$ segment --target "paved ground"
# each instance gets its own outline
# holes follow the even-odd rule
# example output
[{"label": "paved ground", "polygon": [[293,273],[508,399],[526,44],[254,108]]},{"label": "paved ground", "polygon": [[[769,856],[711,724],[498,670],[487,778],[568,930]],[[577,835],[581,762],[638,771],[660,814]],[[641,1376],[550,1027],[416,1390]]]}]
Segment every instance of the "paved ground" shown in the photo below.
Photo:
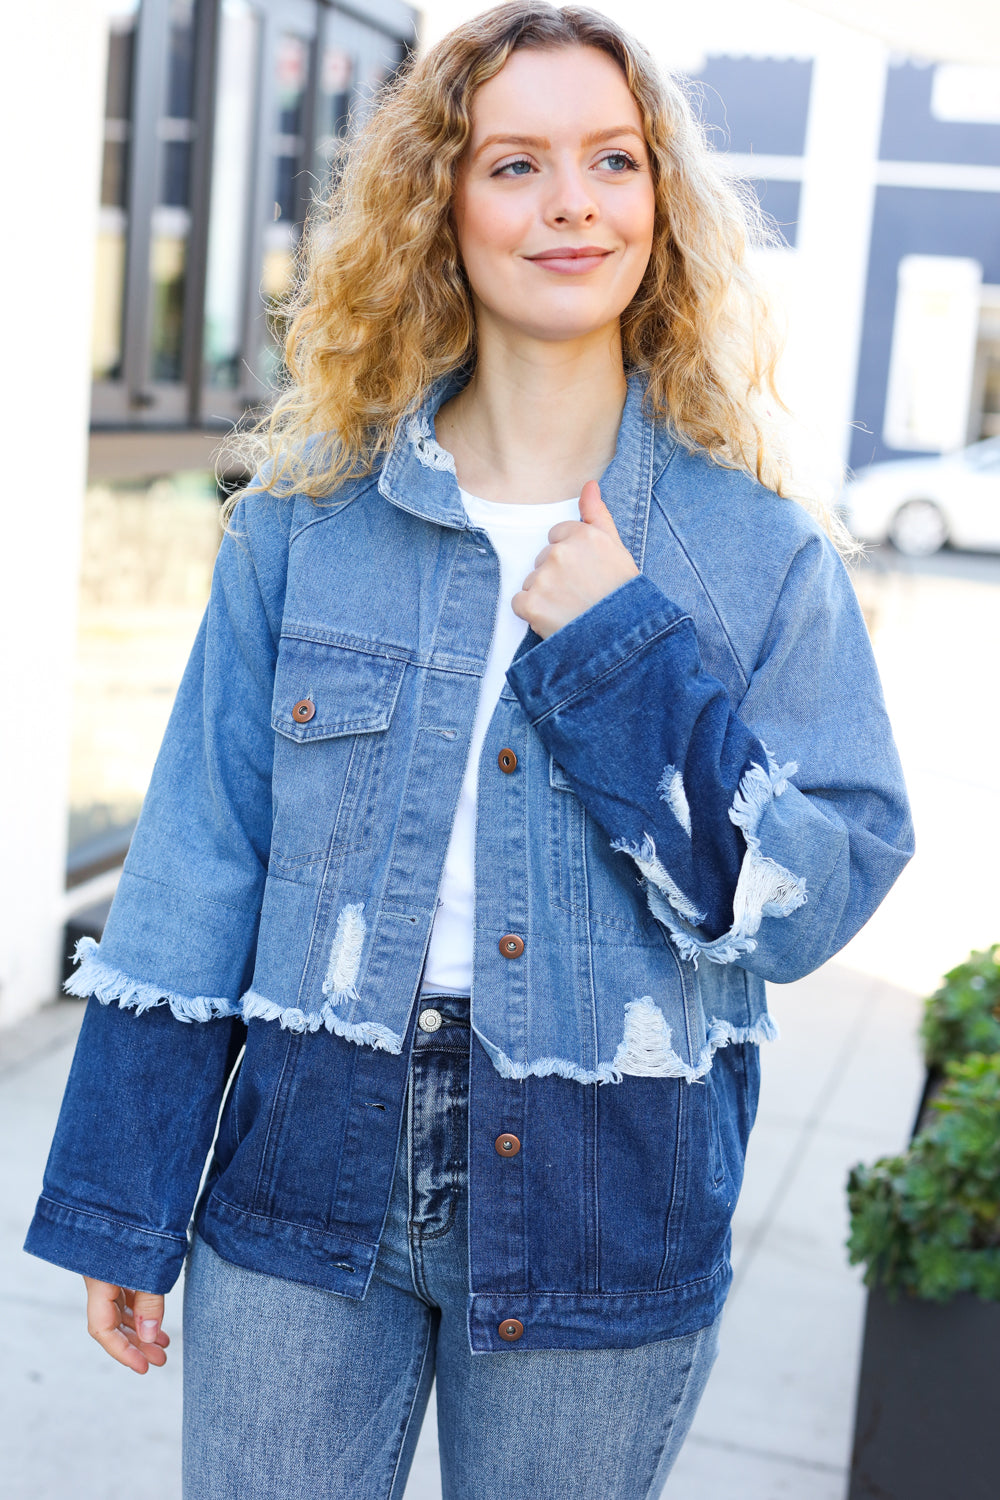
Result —
[{"label": "paved ground", "polygon": [[[762,1102],[735,1224],[736,1281],[726,1314],[721,1355],[693,1431],[667,1491],[670,1500],[843,1500],[864,1298],[858,1275],[845,1264],[844,1178],[852,1162],[898,1148],[907,1135],[921,1082],[914,1034],[918,1000],[968,949],[1000,938],[1000,802],[995,793],[996,744],[1000,741],[1000,698],[995,683],[1000,601],[996,566],[959,558],[922,568],[887,567],[879,557],[859,581],[914,802],[919,853],[875,919],[834,963],[803,982],[771,992],[784,1040],[764,1048]],[[64,1001],[0,1037],[0,1136],[7,1148],[0,1163],[0,1490],[6,1500],[178,1500],[179,1336],[167,1368],[138,1379],[107,1360],[83,1332],[80,1280],[23,1255],[19,1248],[37,1189],[80,1010]],[[423,1432],[406,1500],[438,1500],[433,1411]],[[177,1293],[168,1304],[168,1328],[180,1332]]]},{"label": "paved ground", "polygon": [[[842,1500],[863,1300],[857,1277],[844,1265],[844,1175],[851,1162],[898,1146],[905,1137],[920,1079],[913,1041],[914,997],[847,969],[831,967],[772,996],[784,1041],[765,1049],[763,1101],[736,1223],[736,1285],[727,1310],[722,1355],[669,1493],[674,1500]],[[82,1007],[64,1001],[13,1032],[0,1035],[0,1138],[13,1144],[0,1169],[0,1369],[0,1468],[4,1500],[125,1500],[140,1492],[151,1500],[176,1500],[179,1495],[180,1338],[166,1367],[139,1379],[110,1362],[84,1333],[80,1279],[24,1255],[19,1248],[37,1189]],[[436,1500],[440,1496],[433,1411],[427,1417],[406,1500]],[[180,1334],[179,1296],[168,1302],[167,1331]]]}]

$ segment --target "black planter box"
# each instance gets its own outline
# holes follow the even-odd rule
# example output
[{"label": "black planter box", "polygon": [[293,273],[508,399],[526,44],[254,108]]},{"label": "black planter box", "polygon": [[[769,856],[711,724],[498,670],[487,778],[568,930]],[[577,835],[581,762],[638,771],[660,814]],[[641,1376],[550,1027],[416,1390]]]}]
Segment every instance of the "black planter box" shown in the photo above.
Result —
[{"label": "black planter box", "polygon": [[877,1287],[868,1296],[848,1500],[997,1500],[1000,1495],[1000,1304],[963,1294],[945,1303],[926,1302],[901,1294],[894,1303]]}]

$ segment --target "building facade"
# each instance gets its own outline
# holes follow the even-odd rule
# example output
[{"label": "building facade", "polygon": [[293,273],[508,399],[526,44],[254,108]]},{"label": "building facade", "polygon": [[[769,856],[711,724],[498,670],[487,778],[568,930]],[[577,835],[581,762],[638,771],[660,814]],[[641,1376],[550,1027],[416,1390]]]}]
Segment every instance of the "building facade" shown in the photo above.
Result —
[{"label": "building facade", "polygon": [[[12,648],[5,659],[2,773],[10,794],[0,816],[5,859],[0,874],[0,1025],[55,997],[66,956],[66,932],[100,929],[205,598],[220,533],[217,449],[232,425],[262,409],[281,367],[280,308],[293,282],[297,244],[308,205],[326,186],[341,139],[363,119],[384,83],[406,64],[416,44],[416,11],[397,0],[54,0],[48,6],[13,8],[10,56],[25,60],[0,106],[9,113],[5,150],[25,202],[39,190],[38,159],[59,164],[56,189],[34,222],[22,215],[4,247],[10,258],[7,285],[25,287],[34,335],[19,361],[8,360],[9,401],[22,441],[14,458],[14,485],[21,502],[4,522],[6,586],[0,603]],[[45,85],[60,102],[59,112],[39,110],[33,58],[45,58]],[[44,683],[44,718],[23,717],[17,705],[37,701]],[[31,149],[17,147],[25,118],[33,123]]]}]

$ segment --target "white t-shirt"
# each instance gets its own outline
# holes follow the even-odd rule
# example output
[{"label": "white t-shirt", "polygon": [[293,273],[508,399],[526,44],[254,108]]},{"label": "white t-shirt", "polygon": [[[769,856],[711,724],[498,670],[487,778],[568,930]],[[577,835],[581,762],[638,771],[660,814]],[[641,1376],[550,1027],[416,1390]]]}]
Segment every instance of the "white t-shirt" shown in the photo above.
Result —
[{"label": "white t-shirt", "polygon": [[578,498],[546,504],[517,504],[487,501],[460,490],[464,506],[473,525],[486,531],[498,557],[500,568],[500,598],[494,632],[479,695],[466,768],[444,866],[437,909],[423,975],[422,990],[467,995],[471,992],[473,957],[474,864],[478,767],[485,733],[504,684],[506,671],[528,625],[511,610],[510,601],[534,566],[536,556],[547,543],[549,530],[561,520],[579,520]]}]

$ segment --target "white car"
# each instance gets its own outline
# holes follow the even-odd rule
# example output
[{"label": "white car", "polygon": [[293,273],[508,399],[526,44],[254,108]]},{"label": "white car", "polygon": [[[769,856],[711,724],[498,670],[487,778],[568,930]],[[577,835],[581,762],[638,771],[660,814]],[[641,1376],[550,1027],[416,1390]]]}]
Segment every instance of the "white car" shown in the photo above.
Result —
[{"label": "white car", "polygon": [[947,455],[875,463],[861,473],[844,491],[841,500],[847,523],[855,537],[868,543],[891,541],[897,550],[909,556],[927,556],[939,550],[946,542],[963,549],[1000,551],[1000,437],[993,437]]}]

